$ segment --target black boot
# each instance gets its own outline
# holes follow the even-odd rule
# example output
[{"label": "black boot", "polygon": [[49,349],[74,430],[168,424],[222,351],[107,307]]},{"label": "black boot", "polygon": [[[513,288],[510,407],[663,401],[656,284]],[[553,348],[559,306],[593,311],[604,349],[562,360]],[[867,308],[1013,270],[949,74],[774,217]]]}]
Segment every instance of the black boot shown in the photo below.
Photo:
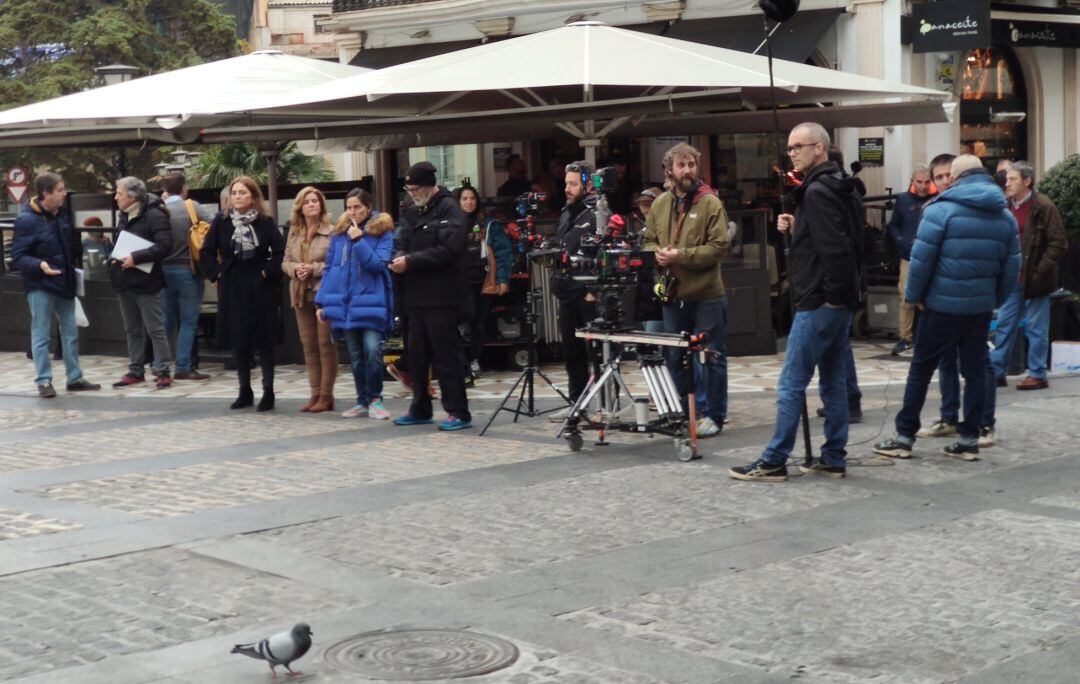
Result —
[{"label": "black boot", "polygon": [[257,412],[266,412],[274,409],[275,403],[275,395],[273,389],[265,390],[256,409]]},{"label": "black boot", "polygon": [[241,409],[253,406],[254,402],[254,397],[253,392],[250,386],[241,386],[238,398],[230,405],[230,409]]}]

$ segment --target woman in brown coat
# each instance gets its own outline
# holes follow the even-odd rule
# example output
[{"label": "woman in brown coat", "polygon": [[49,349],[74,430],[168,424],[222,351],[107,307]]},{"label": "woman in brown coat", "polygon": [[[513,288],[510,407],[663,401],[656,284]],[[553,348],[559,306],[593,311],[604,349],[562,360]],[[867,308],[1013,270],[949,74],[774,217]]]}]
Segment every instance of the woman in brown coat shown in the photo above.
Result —
[{"label": "woman in brown coat", "polygon": [[301,407],[301,412],[322,412],[334,409],[333,391],[338,365],[338,356],[329,325],[318,320],[314,303],[315,294],[320,287],[333,226],[326,205],[325,196],[316,188],[309,186],[299,191],[293,206],[283,265],[283,269],[289,280],[291,304],[295,312],[306,363],[312,399]]}]

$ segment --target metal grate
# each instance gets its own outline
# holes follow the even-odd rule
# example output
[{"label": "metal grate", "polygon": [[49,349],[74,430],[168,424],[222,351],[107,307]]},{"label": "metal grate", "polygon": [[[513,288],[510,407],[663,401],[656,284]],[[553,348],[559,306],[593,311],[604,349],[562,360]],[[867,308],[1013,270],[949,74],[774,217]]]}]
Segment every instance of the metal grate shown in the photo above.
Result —
[{"label": "metal grate", "polygon": [[405,5],[417,4],[425,2],[440,1],[438,0],[333,0],[332,9],[334,13],[355,11]]}]

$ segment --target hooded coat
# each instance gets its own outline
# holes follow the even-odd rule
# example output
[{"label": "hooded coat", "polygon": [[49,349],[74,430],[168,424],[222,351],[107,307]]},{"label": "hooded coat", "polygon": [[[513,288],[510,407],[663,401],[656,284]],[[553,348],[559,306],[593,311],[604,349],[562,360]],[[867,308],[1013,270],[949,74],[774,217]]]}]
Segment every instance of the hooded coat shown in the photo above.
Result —
[{"label": "hooded coat", "polygon": [[975,315],[989,312],[1003,303],[1017,285],[1021,265],[1018,225],[1008,210],[1003,192],[985,170],[975,169],[959,176],[950,187],[925,206],[913,248],[904,299],[914,304],[921,303],[935,312],[957,315]]},{"label": "hooded coat", "polygon": [[389,214],[379,213],[372,216],[362,225],[363,236],[353,241],[344,230],[348,223],[347,215],[343,216],[330,240],[321,285],[315,296],[315,302],[334,330],[372,329],[388,336],[393,324],[393,302],[391,277],[387,265],[391,259],[394,224]]},{"label": "hooded coat", "polygon": [[794,193],[796,208],[789,266],[792,290],[796,311],[811,311],[825,304],[854,308],[862,298],[861,262],[863,228],[862,221],[863,211],[861,197],[852,178],[845,176],[835,162],[827,161],[811,169]]},{"label": "hooded coat", "polygon": [[140,207],[139,211],[134,217],[130,217],[127,212],[120,212],[118,231],[127,231],[152,243],[151,247],[135,251],[131,255],[136,265],[148,263],[153,263],[151,271],[146,273],[136,268],[124,269],[118,261],[110,260],[110,279],[116,291],[134,294],[155,294],[165,288],[165,281],[162,263],[170,254],[173,248],[173,238],[170,215],[163,202],[155,194],[148,194],[147,199]]},{"label": "hooded coat", "polygon": [[678,263],[670,268],[677,280],[676,298],[685,301],[699,301],[723,296],[725,291],[720,264],[728,249],[728,218],[722,202],[711,187],[701,182],[694,191],[681,198],[671,191],[664,192],[655,200],[649,215],[643,245],[646,250],[655,251],[662,247],[672,246],[678,249]]},{"label": "hooded coat", "polygon": [[412,211],[403,212],[403,221],[394,238],[394,254],[405,254],[407,265],[404,276],[406,310],[412,312],[427,308],[459,308],[464,294],[464,254],[466,235],[466,218],[458,203],[446,189],[440,187],[424,206]]}]

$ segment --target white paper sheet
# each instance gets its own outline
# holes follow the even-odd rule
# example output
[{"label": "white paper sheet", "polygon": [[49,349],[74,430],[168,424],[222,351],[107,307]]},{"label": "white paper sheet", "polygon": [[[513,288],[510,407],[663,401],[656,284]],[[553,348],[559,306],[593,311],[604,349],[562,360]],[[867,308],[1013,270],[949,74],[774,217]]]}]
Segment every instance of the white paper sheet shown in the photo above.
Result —
[{"label": "white paper sheet", "polygon": [[79,268],[75,268],[74,270],[76,278],[76,295],[80,297],[85,296],[85,273],[83,269]]},{"label": "white paper sheet", "polygon": [[[134,252],[152,247],[154,243],[133,234],[128,231],[120,231],[117,236],[114,248],[110,256],[111,259],[119,260],[126,256],[130,255]],[[146,273],[150,273],[153,267],[153,263],[144,263],[142,264],[136,264],[136,268]]]}]

